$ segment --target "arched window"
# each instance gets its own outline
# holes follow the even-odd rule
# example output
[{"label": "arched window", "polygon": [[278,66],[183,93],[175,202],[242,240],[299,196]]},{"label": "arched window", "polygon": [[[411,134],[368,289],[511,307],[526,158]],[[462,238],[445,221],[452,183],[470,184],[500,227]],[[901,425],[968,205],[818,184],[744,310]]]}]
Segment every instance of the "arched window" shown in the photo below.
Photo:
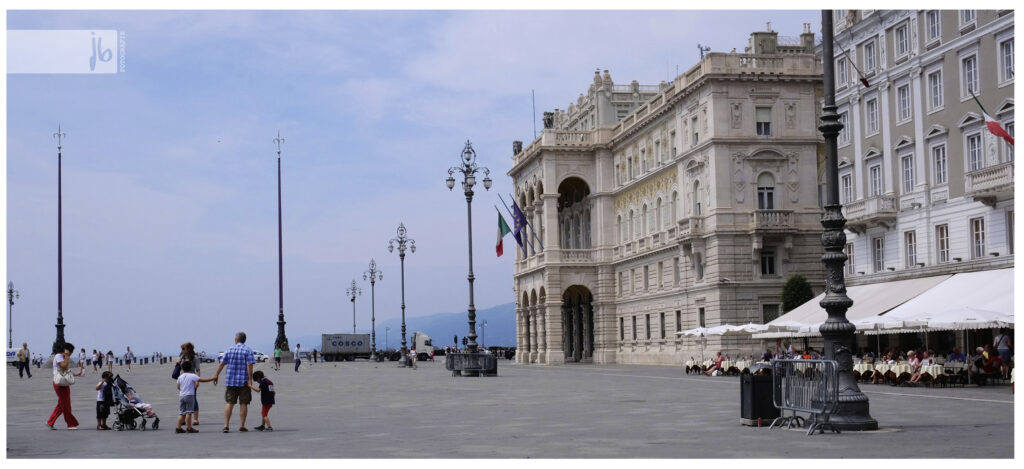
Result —
[{"label": "arched window", "polygon": [[634,239],[636,231],[635,224],[635,215],[633,210],[630,210],[629,215],[629,227],[628,240]]},{"label": "arched window", "polygon": [[670,221],[673,225],[680,218],[678,210],[678,192],[673,191],[672,195],[671,204],[671,219]]},{"label": "arched window", "polygon": [[758,202],[758,210],[774,210],[774,198],[775,180],[771,173],[765,172],[759,175],[757,180]]},{"label": "arched window", "polygon": [[627,159],[627,180],[631,180],[633,177],[633,161],[631,157],[630,157],[628,158]]},{"label": "arched window", "polygon": [[624,227],[622,223],[622,216],[618,214],[616,225],[619,238],[618,240],[618,244],[621,244],[625,242]]},{"label": "arched window", "polygon": [[591,249],[591,221],[589,209],[584,211],[583,222],[583,235],[581,240],[583,249]]},{"label": "arched window", "polygon": [[663,206],[662,199],[659,197],[656,202],[656,211],[655,209],[656,216],[656,220],[655,225],[659,231],[661,229],[664,227],[664,220],[665,218],[663,212]]},{"label": "arched window", "polygon": [[631,230],[631,234],[630,239],[632,240],[636,239],[641,236],[640,223],[640,217],[636,215],[631,211],[631,224],[632,222]]},{"label": "arched window", "polygon": [[648,232],[648,222],[649,216],[648,211],[648,207],[645,203],[642,208],[642,217],[640,229],[640,237],[645,236]]}]

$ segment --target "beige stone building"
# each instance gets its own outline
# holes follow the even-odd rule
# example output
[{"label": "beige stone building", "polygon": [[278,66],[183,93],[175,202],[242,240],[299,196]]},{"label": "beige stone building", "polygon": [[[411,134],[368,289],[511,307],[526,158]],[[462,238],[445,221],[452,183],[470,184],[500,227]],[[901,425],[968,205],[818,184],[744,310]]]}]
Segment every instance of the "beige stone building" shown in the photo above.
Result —
[{"label": "beige stone building", "polygon": [[[821,142],[816,126],[820,108],[822,71],[809,24],[799,38],[785,38],[772,31],[752,33],[745,53],[711,53],[673,81],[655,86],[616,85],[608,71],[596,72],[589,89],[565,109],[546,114],[543,133],[525,148],[514,144],[513,167],[508,173],[516,187],[515,197],[537,231],[527,235],[542,240],[525,254],[517,250],[514,279],[517,302],[517,361],[548,364],[568,362],[676,364],[701,354],[693,339],[677,337],[675,332],[700,326],[764,322],[778,316],[782,283],[790,274],[799,273],[810,279],[818,292],[822,289],[818,160]],[[760,341],[711,338],[706,349],[734,355],[755,353]]]},{"label": "beige stone building", "polygon": [[[1014,130],[1014,11],[1010,10],[834,10],[837,105],[845,129],[839,135],[840,197],[847,220],[847,285],[854,285],[1013,266],[1014,243],[1013,147],[987,131],[973,92],[991,115],[1012,134]],[[951,334],[936,334],[931,343],[937,349],[948,350],[956,338]],[[865,74],[869,87],[860,82],[857,68]]]}]

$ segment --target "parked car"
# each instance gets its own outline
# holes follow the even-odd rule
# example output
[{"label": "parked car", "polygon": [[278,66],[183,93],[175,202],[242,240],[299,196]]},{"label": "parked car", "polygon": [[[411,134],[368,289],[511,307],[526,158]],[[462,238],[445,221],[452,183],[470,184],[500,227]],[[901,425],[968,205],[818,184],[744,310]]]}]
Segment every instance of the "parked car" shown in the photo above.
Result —
[{"label": "parked car", "polygon": [[254,355],[255,361],[259,363],[268,361],[269,357],[265,354],[259,351],[253,351]]}]

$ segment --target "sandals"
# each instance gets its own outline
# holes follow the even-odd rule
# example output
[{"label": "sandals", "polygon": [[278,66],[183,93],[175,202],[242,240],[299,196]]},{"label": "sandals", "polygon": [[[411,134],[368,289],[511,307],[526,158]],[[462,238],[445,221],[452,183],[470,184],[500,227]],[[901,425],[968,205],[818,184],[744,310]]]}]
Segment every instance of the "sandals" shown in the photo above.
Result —
[{"label": "sandals", "polygon": [[241,432],[246,432],[249,430],[245,427],[240,427],[238,431]]},{"label": "sandals", "polygon": [[229,433],[230,431],[228,427],[224,427],[222,430],[222,433]]},{"label": "sandals", "polygon": [[186,433],[186,430],[183,429],[179,427],[175,429],[175,433],[178,434],[182,433]]},{"label": "sandals", "polygon": [[190,428],[185,431],[188,433],[199,433],[198,429]]}]

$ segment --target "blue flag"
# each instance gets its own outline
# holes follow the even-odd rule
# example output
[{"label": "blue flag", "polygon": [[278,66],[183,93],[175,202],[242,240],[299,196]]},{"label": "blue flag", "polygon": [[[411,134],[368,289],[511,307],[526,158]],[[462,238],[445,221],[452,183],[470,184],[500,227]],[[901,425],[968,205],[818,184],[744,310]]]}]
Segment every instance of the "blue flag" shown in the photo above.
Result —
[{"label": "blue flag", "polygon": [[525,216],[513,199],[513,216],[514,224],[513,235],[517,242],[521,247],[523,249],[524,255],[527,255],[526,247],[523,242],[520,233],[527,224]]}]

